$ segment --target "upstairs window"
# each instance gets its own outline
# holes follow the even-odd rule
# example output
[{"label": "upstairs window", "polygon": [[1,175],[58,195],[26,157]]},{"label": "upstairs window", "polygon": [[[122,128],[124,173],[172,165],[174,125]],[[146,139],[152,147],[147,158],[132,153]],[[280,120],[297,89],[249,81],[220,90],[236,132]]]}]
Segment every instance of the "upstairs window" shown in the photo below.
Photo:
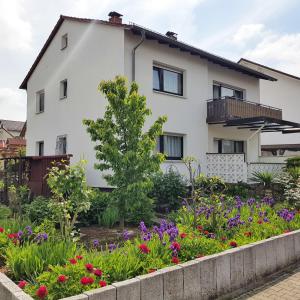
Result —
[{"label": "upstairs window", "polygon": [[56,155],[63,155],[67,154],[67,139],[66,135],[62,135],[64,136],[58,136],[56,142],[56,149],[55,151]]},{"label": "upstairs window", "polygon": [[183,96],[183,73],[181,72],[170,70],[155,66],[153,66],[153,90],[172,94],[177,95]]},{"label": "upstairs window", "polygon": [[36,93],[36,111],[37,113],[41,113],[44,112],[45,104],[45,93],[44,91],[40,91]]},{"label": "upstairs window", "polygon": [[244,91],[241,89],[225,86],[224,85],[215,83],[214,85],[213,83],[213,99],[219,99],[225,97],[231,97],[242,100],[244,99]]},{"label": "upstairs window", "polygon": [[223,140],[222,140],[218,140],[218,153],[244,153],[244,141]]},{"label": "upstairs window", "polygon": [[61,39],[61,50],[65,49],[68,45],[68,34],[64,34]]},{"label": "upstairs window", "polygon": [[37,150],[37,155],[39,156],[43,156],[44,154],[44,141],[41,141],[37,142],[37,148],[36,146]]},{"label": "upstairs window", "polygon": [[67,94],[68,84],[67,79],[66,79],[60,82],[60,99],[62,99],[67,98]]},{"label": "upstairs window", "polygon": [[157,147],[159,152],[165,154],[167,160],[181,160],[183,157],[183,136],[181,135],[161,135],[159,138]]}]

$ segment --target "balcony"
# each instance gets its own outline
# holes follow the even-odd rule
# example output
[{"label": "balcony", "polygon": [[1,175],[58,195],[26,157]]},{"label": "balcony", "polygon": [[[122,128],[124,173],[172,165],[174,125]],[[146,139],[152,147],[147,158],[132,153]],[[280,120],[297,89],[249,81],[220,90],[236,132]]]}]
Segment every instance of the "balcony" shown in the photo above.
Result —
[{"label": "balcony", "polygon": [[280,109],[258,103],[248,101],[240,100],[230,97],[225,97],[225,98],[207,101],[207,123],[213,124],[222,123],[227,122],[225,121],[240,119],[258,117],[264,117],[282,120],[282,110]]}]

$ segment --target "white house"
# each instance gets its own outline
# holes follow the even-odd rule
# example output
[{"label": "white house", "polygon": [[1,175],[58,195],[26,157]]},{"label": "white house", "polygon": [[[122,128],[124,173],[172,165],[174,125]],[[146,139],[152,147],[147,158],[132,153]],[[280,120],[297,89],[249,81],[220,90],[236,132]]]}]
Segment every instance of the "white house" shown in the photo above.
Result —
[{"label": "white house", "polygon": [[[175,33],[161,34],[135,24],[122,24],[122,15],[111,11],[109,21],[104,21],[61,16],[20,87],[27,90],[27,155],[73,154],[73,162],[85,157],[88,162],[87,171],[88,184],[105,188],[106,184],[99,171],[94,169],[95,157],[94,146],[82,123],[83,118],[95,119],[103,115],[106,104],[104,97],[98,92],[97,87],[100,81],[111,79],[120,74],[128,77],[129,81],[134,80],[139,84],[140,92],[147,97],[147,105],[151,108],[153,115],[147,122],[146,128],[160,115],[168,115],[168,121],[164,127],[164,135],[160,140],[159,147],[168,158],[161,168],[165,169],[172,165],[183,173],[185,169],[181,160],[185,155],[197,157],[202,171],[210,175],[221,175],[228,181],[246,180],[249,172],[249,163],[260,163],[260,143],[259,132],[267,130],[270,125],[270,117],[277,125],[282,121],[281,110],[260,105],[259,80],[274,82],[276,78],[204,51],[179,41]],[[300,124],[290,123],[290,127],[296,127]]]},{"label": "white house", "polygon": [[[263,102],[268,105],[275,106],[282,109],[284,118],[295,122],[300,122],[300,116],[299,112],[300,108],[300,78],[296,76],[271,68],[243,58],[238,62],[243,65],[278,79],[276,82],[270,82],[263,79],[260,83],[260,96]],[[262,135],[261,142],[262,153],[265,155],[282,156],[291,156],[300,155],[300,131],[295,129],[295,133],[282,135],[279,133],[271,133]]]}]

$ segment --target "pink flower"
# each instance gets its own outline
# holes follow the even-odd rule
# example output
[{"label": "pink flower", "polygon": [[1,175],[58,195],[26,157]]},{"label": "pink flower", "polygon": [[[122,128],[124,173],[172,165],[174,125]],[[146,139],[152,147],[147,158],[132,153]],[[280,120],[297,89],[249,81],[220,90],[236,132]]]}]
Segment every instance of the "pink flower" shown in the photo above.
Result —
[{"label": "pink flower", "polygon": [[78,260],[82,260],[84,258],[80,255],[77,255],[76,258]]},{"label": "pink flower", "polygon": [[85,266],[87,270],[87,271],[92,272],[93,270],[93,265],[89,263],[85,265]]},{"label": "pink flower", "polygon": [[107,285],[106,281],[102,280],[101,281],[100,279],[99,284],[101,287],[105,287]]},{"label": "pink flower", "polygon": [[65,283],[63,282],[67,281],[67,277],[64,275],[59,275],[57,279],[57,282],[61,283]]},{"label": "pink flower", "polygon": [[177,258],[179,257],[174,256],[174,258],[173,256],[171,262],[175,264],[177,264],[181,261]]},{"label": "pink flower", "polygon": [[84,285],[92,284],[94,281],[95,280],[91,277],[82,277],[81,280],[81,284]]},{"label": "pink flower", "polygon": [[172,250],[176,250],[177,252],[180,251],[181,246],[180,245],[178,242],[173,242],[170,247]]},{"label": "pink flower", "polygon": [[237,243],[235,241],[231,241],[229,245],[234,248],[237,247]]},{"label": "pink flower", "polygon": [[94,272],[94,273],[97,277],[101,277],[102,275],[102,271],[100,269],[96,269]]},{"label": "pink flower", "polygon": [[146,254],[150,253],[150,250],[146,244],[141,244],[140,243],[139,248],[141,252]]},{"label": "pink flower", "polygon": [[3,233],[4,232],[4,228],[0,227],[0,233]]},{"label": "pink flower", "polygon": [[183,239],[188,235],[185,233],[181,233],[180,236],[181,239]]},{"label": "pink flower", "polygon": [[22,289],[24,289],[27,284],[28,283],[24,280],[23,280],[19,282],[18,286]]},{"label": "pink flower", "polygon": [[77,260],[75,258],[71,258],[70,260],[69,258],[69,262],[74,265],[77,264]]},{"label": "pink flower", "polygon": [[43,286],[40,286],[36,292],[36,294],[40,299],[44,299],[48,294],[48,291],[46,286],[42,285]]}]

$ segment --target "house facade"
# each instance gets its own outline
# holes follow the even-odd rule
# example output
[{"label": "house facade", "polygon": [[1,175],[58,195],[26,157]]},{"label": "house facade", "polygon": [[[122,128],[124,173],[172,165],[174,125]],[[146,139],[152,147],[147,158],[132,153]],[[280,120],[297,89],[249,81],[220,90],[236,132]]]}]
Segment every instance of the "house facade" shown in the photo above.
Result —
[{"label": "house facade", "polygon": [[[263,102],[268,105],[275,106],[282,109],[284,118],[295,122],[300,122],[300,117],[299,113],[300,103],[299,97],[300,91],[300,78],[296,76],[268,67],[243,58],[238,62],[243,65],[273,77],[277,79],[277,81],[271,83],[264,80],[260,81],[260,96]],[[277,133],[262,134],[261,138],[261,144],[262,154],[268,156],[291,156],[300,155],[300,131],[289,134],[282,135]]]},{"label": "house facade", "polygon": [[[125,75],[130,81],[135,80],[139,85],[140,93],[147,97],[147,105],[152,111],[152,116],[146,121],[145,130],[149,127],[158,116],[167,114],[168,120],[164,127],[164,135],[158,140],[158,149],[166,154],[167,159],[161,166],[165,170],[172,166],[185,175],[185,168],[181,158],[193,155],[199,162],[199,170],[209,175],[219,175],[232,182],[247,180],[247,163],[260,162],[260,132],[256,128],[265,117],[282,119],[281,110],[273,108],[263,109],[260,103],[259,80],[275,81],[273,77],[196,48],[179,41],[174,33],[160,34],[135,24],[123,24],[121,15],[112,11],[109,21],[92,20],[61,16],[29,72],[19,88],[27,89],[27,155],[36,155],[72,154],[73,163],[84,157],[87,161],[87,179],[90,186],[105,187],[106,184],[98,170],[94,170],[95,157],[94,146],[82,123],[83,118],[95,119],[103,116],[107,102],[96,88],[101,80],[113,79],[117,75]],[[242,124],[233,122],[253,117],[257,119]],[[240,130],[243,125],[247,128]]]}]

